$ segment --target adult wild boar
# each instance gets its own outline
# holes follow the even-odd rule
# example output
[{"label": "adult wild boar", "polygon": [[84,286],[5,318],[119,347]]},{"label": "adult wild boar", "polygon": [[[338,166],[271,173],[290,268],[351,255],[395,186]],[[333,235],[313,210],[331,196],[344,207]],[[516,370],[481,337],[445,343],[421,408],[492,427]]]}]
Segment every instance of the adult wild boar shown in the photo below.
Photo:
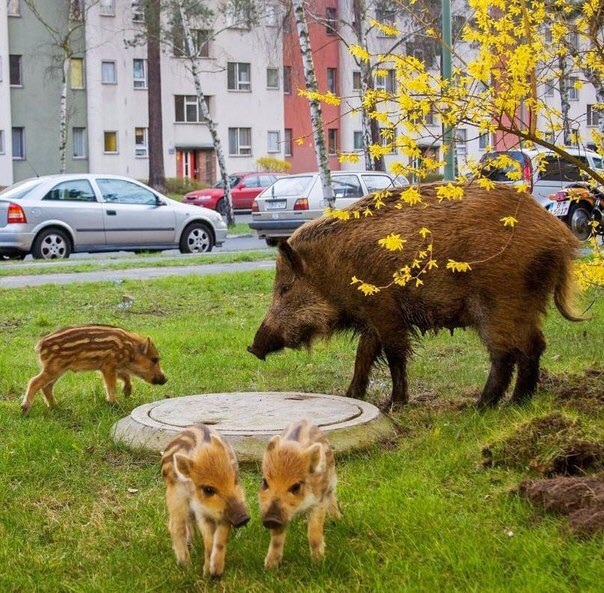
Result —
[{"label": "adult wild boar", "polygon": [[[371,216],[361,214],[374,204],[370,195],[348,208],[361,212],[360,218],[343,221],[326,216],[300,227],[287,242],[280,242],[272,302],[248,350],[260,358],[286,347],[310,346],[313,340],[351,329],[360,336],[353,377],[346,395],[363,399],[373,364],[381,355],[388,361],[392,382],[390,405],[398,406],[408,401],[406,366],[413,336],[431,330],[473,327],[489,351],[491,369],[478,404],[482,407],[495,406],[508,388],[515,366],[518,372],[512,399],[516,403],[531,398],[538,382],[540,357],[546,344],[540,327],[551,294],[560,313],[571,322],[579,320],[571,308],[574,292],[572,262],[578,243],[566,226],[541,207],[530,195],[501,184],[489,192],[474,184],[464,185],[464,199],[439,201],[436,194],[439,183],[421,186],[422,205],[410,206],[400,200],[400,191],[394,191],[384,198],[384,205]],[[430,245],[437,266],[421,275],[422,287],[412,281],[404,286],[394,285],[368,297],[350,283],[354,276],[379,287],[392,284],[393,273],[410,264]],[[379,240],[393,233],[406,240],[402,250],[390,251],[379,244]],[[449,260],[471,263],[471,271],[456,273],[446,267]],[[503,219],[512,216],[519,221],[513,226],[505,226]],[[431,233],[419,232],[425,226]]]}]

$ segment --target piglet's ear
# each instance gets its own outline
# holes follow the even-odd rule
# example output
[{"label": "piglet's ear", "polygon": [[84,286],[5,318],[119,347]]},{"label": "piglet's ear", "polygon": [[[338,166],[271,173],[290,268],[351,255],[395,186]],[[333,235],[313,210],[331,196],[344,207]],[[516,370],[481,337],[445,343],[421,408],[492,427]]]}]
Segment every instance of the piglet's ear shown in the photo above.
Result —
[{"label": "piglet's ear", "polygon": [[281,439],[279,435],[274,435],[270,440],[267,446],[267,451],[271,451],[275,449],[278,445],[280,443]]},{"label": "piglet's ear", "polygon": [[222,449],[226,449],[225,444],[223,440],[217,435],[213,433],[212,433],[210,437],[210,446]]},{"label": "piglet's ear", "polygon": [[139,349],[142,354],[145,355],[147,354],[151,346],[151,338],[147,337],[144,343],[139,346]]},{"label": "piglet's ear", "polygon": [[189,457],[182,454],[176,453],[173,456],[174,469],[179,479],[183,481],[191,481],[192,461]]},{"label": "piglet's ear", "polygon": [[320,443],[316,443],[311,446],[307,448],[305,452],[308,459],[309,465],[309,471],[311,474],[323,472],[325,468],[326,463],[325,456],[322,445]]},{"label": "piglet's ear", "polygon": [[302,275],[304,271],[304,263],[299,253],[294,250],[286,239],[278,241],[278,252],[281,254],[285,261],[296,275]]}]

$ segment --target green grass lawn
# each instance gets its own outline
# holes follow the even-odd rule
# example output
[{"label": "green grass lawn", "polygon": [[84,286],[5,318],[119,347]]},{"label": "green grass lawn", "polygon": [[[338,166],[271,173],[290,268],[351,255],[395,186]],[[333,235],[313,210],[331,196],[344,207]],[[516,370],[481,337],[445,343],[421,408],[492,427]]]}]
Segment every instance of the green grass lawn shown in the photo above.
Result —
[{"label": "green grass lawn", "polygon": [[[419,341],[410,371],[410,394],[428,403],[411,405],[394,417],[400,433],[399,439],[336,461],[344,519],[326,526],[327,554],[324,563],[311,565],[303,521],[290,528],[282,569],[268,574],[262,566],[269,538],[258,517],[256,494],[260,479],[257,467],[242,470],[253,521],[230,538],[225,576],[216,583],[202,578],[201,544],[197,541],[190,570],[177,568],[170,543],[158,456],[131,452],[109,441],[110,426],[136,406],[168,396],[227,391],[294,390],[343,394],[351,377],[355,344],[344,336],[308,351],[287,351],[260,362],[246,352],[271,296],[272,273],[259,271],[240,274],[33,288],[0,291],[0,322],[3,335],[0,380],[0,592],[285,592],[537,592],[600,592],[604,581],[604,536],[581,540],[567,531],[565,519],[541,513],[511,493],[521,480],[532,475],[530,469],[482,468],[481,448],[524,421],[562,408],[551,392],[540,391],[532,403],[522,408],[506,406],[483,413],[453,404],[478,393],[488,369],[486,353],[472,332],[442,333]],[[70,374],[58,381],[55,392],[60,408],[48,411],[38,395],[28,419],[20,417],[19,403],[28,379],[39,370],[33,347],[40,336],[64,325],[93,322],[112,323],[152,337],[158,346],[169,383],[156,387],[135,380],[133,396],[114,409],[105,404],[101,378],[95,373]],[[548,347],[542,363],[552,373],[580,372],[602,362],[604,304],[599,293],[591,310],[592,322],[572,325],[552,311],[545,325]],[[368,397],[375,402],[391,388],[385,368],[375,372]],[[565,411],[596,429],[602,429],[602,410],[586,414],[570,408]],[[120,306],[125,292],[136,299],[128,310]]]}]

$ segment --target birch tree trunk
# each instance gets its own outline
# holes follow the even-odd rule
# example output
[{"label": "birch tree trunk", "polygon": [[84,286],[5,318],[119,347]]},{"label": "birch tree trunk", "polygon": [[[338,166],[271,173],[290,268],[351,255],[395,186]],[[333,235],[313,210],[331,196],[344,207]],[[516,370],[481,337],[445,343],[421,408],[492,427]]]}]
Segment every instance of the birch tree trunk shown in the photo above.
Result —
[{"label": "birch tree trunk", "polygon": [[176,0],[184,32],[187,51],[191,66],[191,71],[194,81],[198,103],[203,117],[207,123],[212,139],[216,154],[221,177],[224,187],[224,197],[226,206],[227,224],[229,227],[234,226],[235,220],[230,190],[229,177],[227,172],[223,150],[217,131],[216,126],[210,115],[202,88],[199,70],[197,62],[195,46],[193,40],[189,21],[187,13],[185,9],[183,0]]},{"label": "birch tree trunk", "polygon": [[62,69],[62,82],[59,112],[59,150],[60,172],[62,175],[66,170],[66,159],[67,137],[67,94],[70,59],[69,55],[66,52],[63,56]]},{"label": "birch tree trunk", "polygon": [[[335,203],[327,154],[320,101],[311,98],[309,105],[316,160],[321,179],[324,201],[326,205],[333,208]],[[304,6],[304,0],[292,0],[304,71],[306,90],[312,93],[317,93],[318,89],[311,50],[309,33]]]},{"label": "birch tree trunk", "polygon": [[571,143],[571,132],[569,115],[570,109],[569,95],[570,89],[569,90],[568,67],[565,59],[562,55],[559,59],[559,86],[561,105],[561,111],[563,135],[563,142],[565,146],[569,146]]}]

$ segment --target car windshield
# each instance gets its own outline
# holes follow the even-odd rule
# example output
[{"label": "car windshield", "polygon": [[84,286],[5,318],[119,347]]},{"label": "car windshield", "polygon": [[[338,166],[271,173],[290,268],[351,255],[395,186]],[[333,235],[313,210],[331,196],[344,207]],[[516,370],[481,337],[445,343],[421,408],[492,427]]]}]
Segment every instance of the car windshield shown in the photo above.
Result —
[{"label": "car windshield", "polygon": [[0,199],[6,199],[17,200],[22,198],[26,195],[33,189],[42,183],[42,179],[34,178],[22,181],[12,185],[0,192]]},{"label": "car windshield", "polygon": [[280,178],[262,193],[262,197],[270,198],[273,197],[283,197],[300,195],[306,192],[313,178],[312,174],[307,176],[293,177],[286,177]]},{"label": "car windshield", "polygon": [[[480,163],[481,175],[493,181],[502,182],[513,180],[514,175],[510,176],[509,173],[515,173],[516,176],[528,159],[521,151],[508,151],[506,152],[497,152],[484,155]],[[501,160],[504,156],[516,162],[516,164],[510,163],[502,167]]]},{"label": "car windshield", "polygon": [[[228,177],[229,181],[229,187],[232,188],[236,186],[239,182],[242,177],[243,176],[233,176],[233,175]],[[224,187],[224,181],[221,179],[215,183],[212,187],[213,188],[223,189]]]},{"label": "car windshield", "polygon": [[604,167],[603,159],[599,157],[593,157],[593,168],[596,169],[603,169]]}]

